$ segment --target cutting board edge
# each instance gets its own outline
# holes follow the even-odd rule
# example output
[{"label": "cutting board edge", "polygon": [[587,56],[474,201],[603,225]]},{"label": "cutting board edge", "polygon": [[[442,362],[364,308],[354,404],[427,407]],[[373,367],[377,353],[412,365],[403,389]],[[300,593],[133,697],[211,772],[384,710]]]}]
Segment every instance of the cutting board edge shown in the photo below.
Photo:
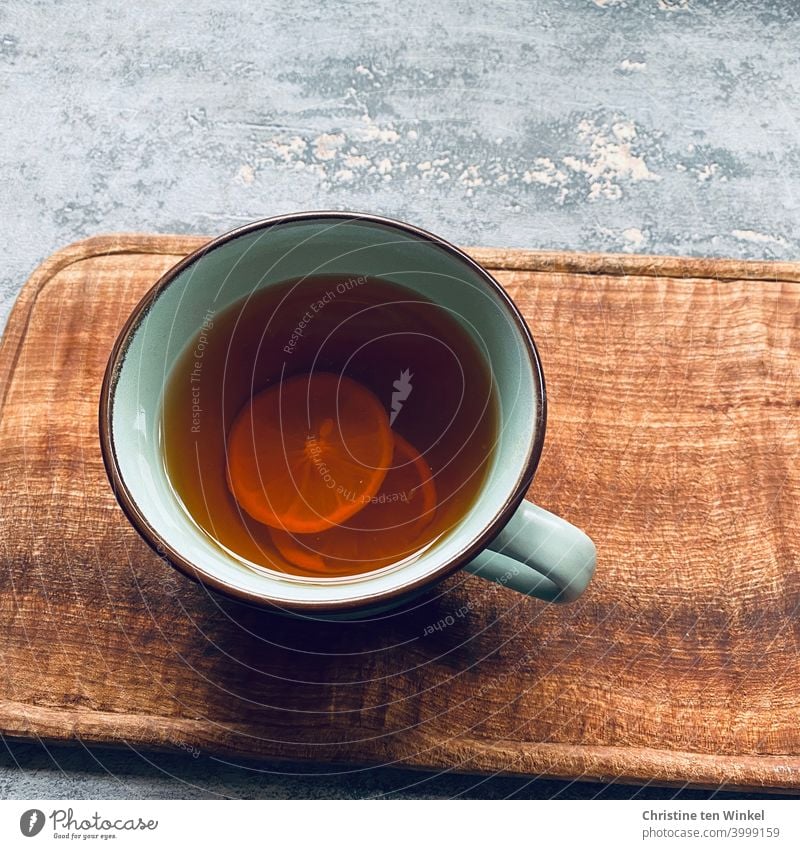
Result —
[{"label": "cutting board edge", "polygon": [[269,749],[252,754],[226,742],[225,737],[252,734],[229,727],[220,727],[220,736],[208,735],[208,729],[200,721],[151,715],[125,715],[92,711],[79,712],[22,704],[27,713],[20,722],[20,711],[0,701],[0,737],[29,743],[31,739],[56,744],[86,744],[145,749],[166,753],[195,752],[220,760],[230,758],[248,762],[270,760],[280,763],[316,763],[342,767],[387,766],[431,772],[442,770],[463,774],[526,776],[672,787],[712,788],[719,790],[800,794],[800,756],[707,754],[656,748],[581,745],[558,743],[493,743],[471,738],[448,739],[449,757],[438,754],[444,742],[419,734],[409,735],[406,755],[401,754],[402,742],[386,747],[385,758],[373,752],[352,760],[335,756],[320,756],[320,751],[298,750],[296,758]]}]

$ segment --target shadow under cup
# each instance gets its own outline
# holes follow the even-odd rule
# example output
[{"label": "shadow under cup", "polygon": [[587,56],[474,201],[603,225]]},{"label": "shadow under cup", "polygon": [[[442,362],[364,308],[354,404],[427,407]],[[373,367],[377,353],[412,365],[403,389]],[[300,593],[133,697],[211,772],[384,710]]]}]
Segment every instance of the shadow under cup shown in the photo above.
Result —
[{"label": "shadow under cup", "polygon": [[[158,551],[189,576],[234,597],[288,612],[331,614],[383,609],[393,606],[470,561],[499,533],[524,497],[538,462],[544,431],[544,390],[541,369],[532,339],[515,306],[490,276],[458,249],[421,230],[377,217],[335,213],[310,213],[261,221],[220,237],[170,270],[139,304],[120,335],[107,370],[101,402],[101,439],[107,468],[120,503],[138,531]],[[377,277],[400,285],[445,308],[459,323],[486,358],[491,371],[498,408],[497,441],[481,491],[451,531],[412,562],[346,578],[316,579],[250,569],[209,537],[187,514],[167,477],[159,428],[163,393],[174,365],[212,313],[216,315],[254,292],[292,279],[321,275]]]}]

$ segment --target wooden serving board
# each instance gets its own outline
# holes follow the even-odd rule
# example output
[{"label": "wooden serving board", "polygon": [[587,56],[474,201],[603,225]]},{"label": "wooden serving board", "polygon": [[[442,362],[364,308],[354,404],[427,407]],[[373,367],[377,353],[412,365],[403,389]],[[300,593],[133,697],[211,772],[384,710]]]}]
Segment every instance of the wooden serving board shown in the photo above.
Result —
[{"label": "wooden serving board", "polygon": [[157,559],[127,523],[108,486],[98,446],[97,407],[101,378],[113,340],[133,305],[163,272],[204,240],[179,236],[124,235],[89,239],[50,256],[23,288],[0,346],[0,731],[10,736],[187,749],[233,758],[258,757],[695,785],[800,790],[800,265],[649,257],[580,255],[477,249],[470,252],[496,274],[529,320],[545,366],[550,412],[545,451],[530,497],[585,529],[599,546],[598,573],[584,597],[570,606],[549,606],[460,573],[412,609],[364,624],[292,621],[214,597]]}]

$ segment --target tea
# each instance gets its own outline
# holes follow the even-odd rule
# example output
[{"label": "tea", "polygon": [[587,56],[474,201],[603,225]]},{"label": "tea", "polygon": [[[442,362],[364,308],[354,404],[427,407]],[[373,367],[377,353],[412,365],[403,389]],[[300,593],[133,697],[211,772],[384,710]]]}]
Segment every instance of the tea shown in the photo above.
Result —
[{"label": "tea", "polygon": [[161,424],[165,467],[175,493],[192,520],[220,545],[248,567],[316,579],[359,574],[416,559],[445,536],[476,500],[486,475],[497,436],[498,412],[491,373],[475,341],[447,310],[395,283],[375,277],[316,276],[265,288],[215,314],[209,312],[199,333],[178,359],[166,383]]}]

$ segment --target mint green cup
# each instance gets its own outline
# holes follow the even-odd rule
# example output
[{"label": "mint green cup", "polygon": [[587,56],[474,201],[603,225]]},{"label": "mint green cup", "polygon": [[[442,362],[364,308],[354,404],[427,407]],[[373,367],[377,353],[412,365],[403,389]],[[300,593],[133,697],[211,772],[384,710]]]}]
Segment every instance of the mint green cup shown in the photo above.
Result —
[{"label": "mint green cup", "polygon": [[[536,470],[545,436],[546,404],[543,371],[532,336],[514,303],[489,273],[458,248],[423,230],[378,216],[339,212],[310,212],[277,217],[250,224],[217,238],[170,269],[138,304],[120,333],[109,360],[100,398],[100,439],[105,466],[118,501],[135,528],[159,555],[192,579],[234,598],[289,614],[341,618],[361,618],[403,604],[459,569],[547,602],[573,602],[586,588],[595,569],[595,545],[579,528],[524,499]],[[160,438],[160,415],[167,378],[184,348],[193,340],[210,313],[218,313],[247,295],[290,279],[319,274],[380,277],[399,284],[436,303],[455,316],[486,356],[495,386],[499,409],[498,438],[481,493],[447,535],[413,561],[354,576],[314,579],[248,567],[195,524],[177,499],[166,473]]]}]

